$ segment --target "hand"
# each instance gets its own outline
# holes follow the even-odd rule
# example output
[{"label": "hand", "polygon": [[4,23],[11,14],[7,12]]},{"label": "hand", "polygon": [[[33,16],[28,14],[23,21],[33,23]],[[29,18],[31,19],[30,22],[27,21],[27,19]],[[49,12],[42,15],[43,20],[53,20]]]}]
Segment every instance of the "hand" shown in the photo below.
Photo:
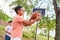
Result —
[{"label": "hand", "polygon": [[35,20],[38,21],[41,19],[41,13],[38,13],[38,14]]}]

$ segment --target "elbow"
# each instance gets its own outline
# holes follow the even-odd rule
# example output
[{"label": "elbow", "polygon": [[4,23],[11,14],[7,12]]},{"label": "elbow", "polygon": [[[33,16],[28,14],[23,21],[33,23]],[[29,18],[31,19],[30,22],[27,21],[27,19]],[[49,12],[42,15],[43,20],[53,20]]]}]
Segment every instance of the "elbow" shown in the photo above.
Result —
[{"label": "elbow", "polygon": [[27,24],[27,26],[30,26],[32,24]]},{"label": "elbow", "polygon": [[32,24],[24,24],[24,26],[30,26]]},{"label": "elbow", "polygon": [[30,26],[29,24],[28,26]]},{"label": "elbow", "polygon": [[29,26],[33,25],[31,24],[31,23],[27,25]]}]

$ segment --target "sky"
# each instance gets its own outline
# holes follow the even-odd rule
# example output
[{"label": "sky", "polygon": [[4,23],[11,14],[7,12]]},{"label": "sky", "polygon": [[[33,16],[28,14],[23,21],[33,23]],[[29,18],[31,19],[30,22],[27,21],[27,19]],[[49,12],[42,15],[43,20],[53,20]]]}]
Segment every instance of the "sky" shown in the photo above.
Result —
[{"label": "sky", "polygon": [[[53,13],[55,15],[54,9],[52,8],[54,8],[52,4],[51,2],[50,4],[49,0],[40,0],[40,2],[38,2],[36,7],[37,7],[40,5],[40,7],[41,8],[45,8],[46,10],[45,15],[48,15],[50,17]],[[13,17],[16,15],[14,11],[10,9],[12,8],[10,7],[9,6],[9,2],[10,4],[12,0],[7,0],[7,2],[3,0],[0,0],[0,9],[2,9],[8,16]],[[47,6],[49,6],[49,11],[47,11]],[[52,0],[50,1],[52,2]],[[41,4],[42,4],[41,6],[40,4]],[[34,3],[34,2],[33,1],[33,3]]]},{"label": "sky", "polygon": [[[0,6],[5,13],[9,16],[12,17],[15,15],[16,15],[13,10],[12,11],[8,4],[11,3],[12,0],[10,0],[7,2],[3,1],[5,0],[0,0]],[[13,15],[13,13],[14,13],[14,14]]]}]

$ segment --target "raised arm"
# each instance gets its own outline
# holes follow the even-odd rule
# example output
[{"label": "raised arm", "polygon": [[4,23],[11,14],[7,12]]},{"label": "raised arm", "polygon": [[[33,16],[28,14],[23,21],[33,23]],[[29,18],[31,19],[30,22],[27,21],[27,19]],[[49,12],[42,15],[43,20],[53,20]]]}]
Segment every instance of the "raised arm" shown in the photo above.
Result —
[{"label": "raised arm", "polygon": [[41,18],[41,15],[40,12],[34,20],[32,19],[31,19],[28,21],[24,20],[23,23],[24,26],[29,26],[36,22],[37,21]]},{"label": "raised arm", "polygon": [[29,26],[33,24],[33,23],[37,21],[35,20],[28,21],[24,20],[23,23],[24,26]]}]

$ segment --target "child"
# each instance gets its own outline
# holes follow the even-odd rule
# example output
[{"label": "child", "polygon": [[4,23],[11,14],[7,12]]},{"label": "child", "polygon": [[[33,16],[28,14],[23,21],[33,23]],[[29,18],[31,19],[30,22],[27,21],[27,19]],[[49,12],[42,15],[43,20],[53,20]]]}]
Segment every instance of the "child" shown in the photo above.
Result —
[{"label": "child", "polygon": [[17,15],[14,17],[12,24],[12,29],[11,36],[11,40],[22,40],[23,28],[23,26],[29,26],[36,22],[38,19],[39,21],[40,16],[38,16],[33,20],[32,21],[30,20],[28,21],[23,19],[24,11],[22,7],[23,6],[16,6],[18,7],[14,7],[16,8],[14,9]]},{"label": "child", "polygon": [[9,21],[8,24],[10,24],[6,27],[5,32],[6,32],[5,36],[5,40],[10,40],[11,33],[12,27],[11,28],[12,24],[12,21]]}]

